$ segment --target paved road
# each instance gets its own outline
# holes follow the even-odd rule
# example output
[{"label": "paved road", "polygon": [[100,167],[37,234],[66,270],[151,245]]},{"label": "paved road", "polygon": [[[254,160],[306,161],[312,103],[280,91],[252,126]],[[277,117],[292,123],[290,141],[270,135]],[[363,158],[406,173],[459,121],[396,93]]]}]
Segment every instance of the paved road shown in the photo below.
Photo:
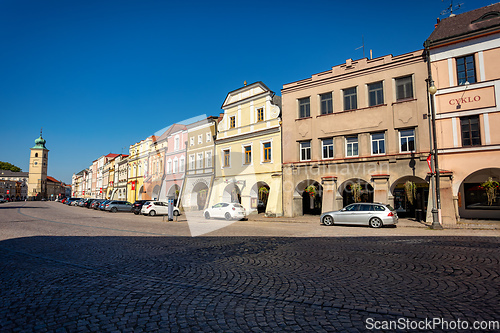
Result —
[{"label": "paved road", "polygon": [[[386,228],[379,230],[355,227],[323,227],[316,223],[238,222],[201,237],[190,237],[190,225],[185,222],[163,222],[161,217],[150,218],[123,213],[112,214],[47,202],[3,203],[0,208],[0,332],[7,332],[223,332],[261,332],[294,331],[309,332],[358,331],[398,324],[400,328],[411,328],[438,317],[447,320],[449,325],[456,325],[456,319],[473,326],[473,321],[500,322],[499,230],[463,230],[435,231],[418,228]],[[444,327],[438,325],[433,331],[438,331]],[[195,223],[225,223],[219,221]]]}]

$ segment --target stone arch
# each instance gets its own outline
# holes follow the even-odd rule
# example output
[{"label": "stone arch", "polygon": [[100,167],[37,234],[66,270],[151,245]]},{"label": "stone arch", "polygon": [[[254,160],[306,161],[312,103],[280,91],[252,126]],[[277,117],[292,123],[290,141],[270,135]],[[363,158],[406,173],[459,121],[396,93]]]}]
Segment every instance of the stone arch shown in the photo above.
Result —
[{"label": "stone arch", "polygon": [[173,197],[174,199],[174,206],[177,207],[178,205],[178,201],[180,192],[180,188],[178,184],[173,184],[169,189],[167,192],[167,197]]},{"label": "stone arch", "polygon": [[[314,215],[320,215],[322,210],[322,196],[323,188],[321,184],[317,181],[312,179],[307,179],[298,183],[295,188],[294,195],[294,205],[293,210],[299,215],[303,215],[307,214]],[[312,192],[307,190],[314,188]]]},{"label": "stone arch", "polygon": [[145,186],[141,186],[139,191],[138,200],[142,200],[143,199],[144,187]]},{"label": "stone arch", "polygon": [[[425,219],[429,200],[429,181],[416,176],[408,175],[399,178],[392,183],[390,190],[394,200],[394,208],[400,217],[413,217],[420,221]],[[409,181],[415,184],[415,192],[412,198],[405,188],[405,183]]]},{"label": "stone arch", "polygon": [[190,205],[191,209],[198,210],[204,210],[207,204],[208,193],[209,189],[208,185],[203,181],[199,181],[192,185],[194,186],[193,187],[190,196],[189,207]]},{"label": "stone arch", "polygon": [[251,207],[252,209],[256,208],[258,213],[265,213],[270,190],[270,186],[265,182],[259,181],[253,185],[250,191],[250,199],[252,203],[254,203]]},{"label": "stone arch", "polygon": [[242,204],[241,203],[241,189],[234,183],[229,183],[225,188],[223,193],[222,200],[224,202],[233,202]]},{"label": "stone arch", "polygon": [[500,168],[484,168],[471,173],[460,183],[459,190],[457,197],[458,205],[458,210],[459,216],[463,218],[484,219],[499,219],[500,213],[500,188],[496,188],[496,195],[491,203],[489,202],[486,188],[482,185],[490,178],[494,181],[500,183]]},{"label": "stone arch", "polygon": [[352,178],[345,181],[340,185],[338,189],[338,193],[343,199],[343,207],[344,207],[352,203],[357,202],[355,197],[355,193],[352,188],[356,185],[361,185],[359,200],[358,202],[373,202],[373,196],[374,190],[372,185],[368,182],[363,179],[359,178]]},{"label": "stone arch", "polygon": [[161,186],[157,185],[153,188],[152,196],[152,200],[157,200],[159,199],[160,191],[160,187]]}]

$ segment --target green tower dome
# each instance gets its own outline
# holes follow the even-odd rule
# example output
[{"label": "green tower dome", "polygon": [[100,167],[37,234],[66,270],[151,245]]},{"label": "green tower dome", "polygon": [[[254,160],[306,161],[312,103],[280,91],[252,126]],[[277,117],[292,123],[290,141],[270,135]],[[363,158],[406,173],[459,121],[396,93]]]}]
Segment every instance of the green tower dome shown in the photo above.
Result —
[{"label": "green tower dome", "polygon": [[42,138],[42,133],[40,133],[40,137],[39,138],[35,140],[35,146],[32,148],[44,149],[48,149],[45,146],[46,140]]}]

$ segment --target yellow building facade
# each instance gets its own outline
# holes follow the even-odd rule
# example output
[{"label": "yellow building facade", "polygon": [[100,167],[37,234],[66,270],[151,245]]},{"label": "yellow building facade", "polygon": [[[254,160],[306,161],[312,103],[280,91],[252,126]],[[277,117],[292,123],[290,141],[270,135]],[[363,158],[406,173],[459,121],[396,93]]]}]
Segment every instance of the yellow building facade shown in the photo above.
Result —
[{"label": "yellow building facade", "polygon": [[214,183],[210,197],[210,206],[220,202],[240,202],[248,213],[264,213],[268,216],[282,216],[281,132],[280,117],[281,98],[261,82],[257,82],[229,92],[222,106],[224,113],[217,127],[217,137],[215,143],[215,176]]}]

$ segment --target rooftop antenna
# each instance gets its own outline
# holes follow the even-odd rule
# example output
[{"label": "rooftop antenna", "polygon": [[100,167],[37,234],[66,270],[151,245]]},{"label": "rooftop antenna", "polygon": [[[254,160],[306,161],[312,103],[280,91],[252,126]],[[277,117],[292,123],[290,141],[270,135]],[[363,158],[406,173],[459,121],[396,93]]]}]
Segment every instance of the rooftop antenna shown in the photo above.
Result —
[{"label": "rooftop antenna", "polygon": [[363,49],[363,58],[365,58],[365,48],[364,41],[364,37],[362,34],[362,46],[359,47],[354,50],[357,50],[361,48]]},{"label": "rooftop antenna", "polygon": [[[464,3],[460,3],[454,6],[453,4],[453,0],[450,0],[450,4],[446,9],[442,11],[440,15],[443,16],[447,14],[448,13],[450,13],[449,17],[452,17],[456,15],[453,12],[453,10],[458,10],[463,4]],[[444,0],[441,1],[444,2]]]}]

